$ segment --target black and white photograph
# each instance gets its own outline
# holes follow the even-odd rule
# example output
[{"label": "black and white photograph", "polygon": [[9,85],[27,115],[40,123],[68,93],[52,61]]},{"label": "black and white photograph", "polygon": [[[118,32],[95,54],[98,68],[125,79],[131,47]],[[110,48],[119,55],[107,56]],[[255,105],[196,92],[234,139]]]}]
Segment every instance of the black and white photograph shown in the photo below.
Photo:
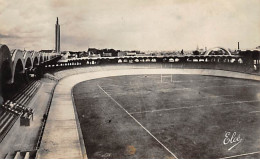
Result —
[{"label": "black and white photograph", "polygon": [[206,159],[260,159],[260,9],[260,0],[0,0],[0,159],[99,159],[137,159],[141,160],[156,159],[185,159],[189,160]]}]

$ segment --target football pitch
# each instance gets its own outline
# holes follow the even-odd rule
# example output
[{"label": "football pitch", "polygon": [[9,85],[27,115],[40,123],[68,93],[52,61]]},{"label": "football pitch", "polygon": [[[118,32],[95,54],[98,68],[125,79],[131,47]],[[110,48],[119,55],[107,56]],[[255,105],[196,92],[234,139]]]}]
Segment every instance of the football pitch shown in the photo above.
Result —
[{"label": "football pitch", "polygon": [[83,136],[88,158],[111,158],[115,159],[124,158],[186,158],[260,158],[260,87],[259,82],[255,81],[220,77],[196,75],[165,75],[140,75],[111,77],[91,80],[80,83],[74,87],[73,92],[74,100]]}]

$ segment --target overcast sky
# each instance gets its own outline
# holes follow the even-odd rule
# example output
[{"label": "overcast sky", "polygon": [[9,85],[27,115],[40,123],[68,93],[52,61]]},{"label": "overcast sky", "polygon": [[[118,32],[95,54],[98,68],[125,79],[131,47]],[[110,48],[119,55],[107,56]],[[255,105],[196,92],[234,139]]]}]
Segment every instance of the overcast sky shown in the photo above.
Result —
[{"label": "overcast sky", "polygon": [[10,49],[16,48],[29,50],[54,49],[55,41],[55,29],[56,17],[59,17],[61,28],[61,50],[86,50],[90,47],[103,48],[111,48],[125,50],[179,50],[196,49],[197,45],[201,48],[207,47],[210,48],[218,46],[235,49],[239,40],[241,48],[254,48],[260,45],[260,0],[0,0],[0,43],[8,45]]}]

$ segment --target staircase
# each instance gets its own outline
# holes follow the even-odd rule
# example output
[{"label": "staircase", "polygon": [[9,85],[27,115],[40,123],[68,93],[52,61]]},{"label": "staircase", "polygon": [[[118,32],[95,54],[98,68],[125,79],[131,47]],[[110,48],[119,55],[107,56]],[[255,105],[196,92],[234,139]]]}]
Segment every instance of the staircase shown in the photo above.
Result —
[{"label": "staircase", "polygon": [[4,138],[9,131],[20,116],[23,116],[34,111],[30,108],[26,107],[33,97],[37,91],[40,85],[41,85],[40,81],[32,81],[27,85],[18,93],[14,96],[12,101],[9,100],[5,102],[2,106],[2,111],[0,114],[0,144]]},{"label": "staircase", "polygon": [[8,153],[5,157],[5,159],[35,159],[36,154],[36,150],[34,151],[17,151],[13,153]]}]

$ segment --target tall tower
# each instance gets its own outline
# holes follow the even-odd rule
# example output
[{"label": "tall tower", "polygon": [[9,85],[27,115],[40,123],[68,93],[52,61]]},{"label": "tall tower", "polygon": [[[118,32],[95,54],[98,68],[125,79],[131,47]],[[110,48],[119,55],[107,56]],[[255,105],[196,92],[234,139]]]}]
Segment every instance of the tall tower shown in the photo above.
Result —
[{"label": "tall tower", "polygon": [[58,16],[57,19],[55,27],[55,52],[60,53],[60,26],[58,20]]}]

